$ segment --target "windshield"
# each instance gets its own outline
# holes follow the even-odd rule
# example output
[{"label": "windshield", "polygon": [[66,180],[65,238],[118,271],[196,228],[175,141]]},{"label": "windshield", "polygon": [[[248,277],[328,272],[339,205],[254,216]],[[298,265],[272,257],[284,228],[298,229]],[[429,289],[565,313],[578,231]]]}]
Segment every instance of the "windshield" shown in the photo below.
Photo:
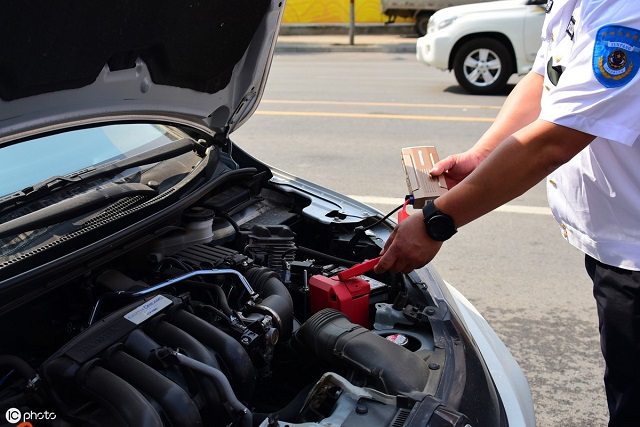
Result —
[{"label": "windshield", "polygon": [[54,176],[63,176],[82,169],[105,162],[128,157],[177,140],[184,136],[175,129],[166,126],[146,124],[115,124],[106,126],[76,130],[29,140],[5,147],[0,149],[0,197],[8,195]]}]

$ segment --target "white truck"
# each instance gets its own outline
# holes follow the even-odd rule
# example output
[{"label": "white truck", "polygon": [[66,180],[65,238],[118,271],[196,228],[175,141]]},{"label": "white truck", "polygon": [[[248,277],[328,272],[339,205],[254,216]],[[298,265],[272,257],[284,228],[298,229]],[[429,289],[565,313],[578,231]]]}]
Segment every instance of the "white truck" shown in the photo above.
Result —
[{"label": "white truck", "polygon": [[429,18],[436,11],[443,8],[451,6],[489,1],[491,0],[381,0],[381,9],[383,14],[387,15],[388,19],[387,24],[395,23],[396,17],[407,18],[413,18],[415,21],[414,29],[421,36],[425,35]]}]

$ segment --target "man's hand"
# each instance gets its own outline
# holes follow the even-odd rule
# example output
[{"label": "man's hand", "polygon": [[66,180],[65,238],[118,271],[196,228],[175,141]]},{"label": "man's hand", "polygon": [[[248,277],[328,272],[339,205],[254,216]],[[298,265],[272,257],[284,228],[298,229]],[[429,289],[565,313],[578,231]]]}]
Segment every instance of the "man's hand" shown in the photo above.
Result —
[{"label": "man's hand", "polygon": [[423,214],[420,212],[412,215],[400,223],[394,230],[387,241],[381,254],[382,258],[373,270],[379,274],[387,271],[409,273],[415,269],[425,265],[434,258],[442,246],[442,242],[438,242],[431,239],[426,231]]},{"label": "man's hand", "polygon": [[484,160],[484,157],[477,154],[474,151],[470,150],[465,152],[449,156],[435,164],[433,168],[429,171],[430,175],[437,176],[444,175],[448,188],[451,189],[475,170],[478,165]]}]

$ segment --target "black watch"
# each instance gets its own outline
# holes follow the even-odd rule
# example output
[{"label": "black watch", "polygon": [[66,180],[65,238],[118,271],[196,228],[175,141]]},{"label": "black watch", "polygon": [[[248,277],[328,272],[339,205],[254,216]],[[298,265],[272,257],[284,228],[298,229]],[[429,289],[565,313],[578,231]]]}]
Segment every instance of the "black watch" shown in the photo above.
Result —
[{"label": "black watch", "polygon": [[436,241],[445,241],[452,237],[457,231],[452,217],[438,210],[433,201],[429,201],[423,208],[424,222],[429,236]]}]

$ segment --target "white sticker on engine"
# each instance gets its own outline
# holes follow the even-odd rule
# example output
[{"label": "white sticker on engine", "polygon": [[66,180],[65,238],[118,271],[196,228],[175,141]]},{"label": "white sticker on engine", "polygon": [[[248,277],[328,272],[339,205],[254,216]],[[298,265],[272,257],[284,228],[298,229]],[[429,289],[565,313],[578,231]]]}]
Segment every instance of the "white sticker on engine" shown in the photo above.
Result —
[{"label": "white sticker on engine", "polygon": [[123,316],[128,320],[137,325],[141,324],[143,322],[151,317],[160,311],[164,308],[172,304],[171,300],[161,295],[159,295],[146,302],[132,311]]}]

